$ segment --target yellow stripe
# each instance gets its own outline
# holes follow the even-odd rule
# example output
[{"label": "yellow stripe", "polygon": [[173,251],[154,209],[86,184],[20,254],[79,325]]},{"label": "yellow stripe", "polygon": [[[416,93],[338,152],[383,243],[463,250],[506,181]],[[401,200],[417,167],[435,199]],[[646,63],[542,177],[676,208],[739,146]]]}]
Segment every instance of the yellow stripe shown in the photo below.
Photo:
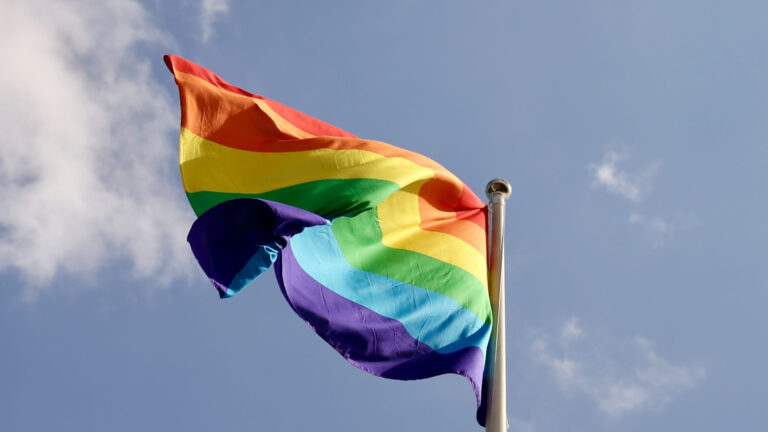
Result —
[{"label": "yellow stripe", "polygon": [[318,180],[367,178],[392,181],[401,187],[434,177],[434,172],[407,159],[399,157],[385,157],[373,152],[351,149],[338,150],[326,149],[284,153],[254,152],[230,148],[199,137],[183,127],[180,138],[180,165],[185,190],[190,193],[205,191],[252,194],[261,193],[289,186]]},{"label": "yellow stripe", "polygon": [[183,183],[186,191],[190,193],[205,191],[250,194],[255,194],[318,180],[368,178],[394,182],[403,188],[379,204],[378,211],[384,244],[389,247],[417,252],[443,261],[465,270],[472,274],[485,285],[486,281],[485,259],[478,250],[460,239],[448,234],[420,229],[419,199],[418,192],[423,183],[435,176],[433,171],[401,157],[386,157],[374,152],[351,149],[336,150],[330,149],[278,153],[268,152],[254,152],[227,147],[200,137],[182,127],[180,139],[180,160]]},{"label": "yellow stripe", "polygon": [[424,230],[420,228],[419,200],[418,193],[424,181],[420,181],[409,185],[393,194],[379,204],[377,211],[382,232],[382,243],[391,248],[407,250],[430,256],[463,269],[476,277],[483,285],[487,286],[487,273],[485,256],[475,248],[457,237],[444,233]]}]

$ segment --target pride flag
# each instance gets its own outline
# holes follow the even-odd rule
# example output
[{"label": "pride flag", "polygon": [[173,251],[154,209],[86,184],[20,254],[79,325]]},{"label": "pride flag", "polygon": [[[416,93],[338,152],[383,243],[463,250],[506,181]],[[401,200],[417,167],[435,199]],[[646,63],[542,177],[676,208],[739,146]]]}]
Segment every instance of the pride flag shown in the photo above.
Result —
[{"label": "pride flag", "polygon": [[379,141],[363,139],[271,100],[232,86],[213,73],[185,59],[170,55],[164,58],[179,87],[181,104],[180,163],[184,188],[197,217],[187,238],[201,267],[223,297],[232,297],[273,264],[280,289],[293,310],[352,365],[377,376],[403,380],[420,379],[447,373],[463,375],[471,382],[478,400],[477,422],[484,424],[483,375],[492,317],[487,285],[486,237],[487,206],[457,177],[429,158]]}]

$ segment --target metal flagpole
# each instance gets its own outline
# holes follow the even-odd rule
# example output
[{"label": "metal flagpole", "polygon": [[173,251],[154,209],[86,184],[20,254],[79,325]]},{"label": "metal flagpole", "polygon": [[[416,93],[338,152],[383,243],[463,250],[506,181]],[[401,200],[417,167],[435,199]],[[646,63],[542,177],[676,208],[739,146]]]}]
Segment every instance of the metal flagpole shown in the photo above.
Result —
[{"label": "metal flagpole", "polygon": [[511,194],[512,189],[510,184],[504,179],[493,179],[486,187],[486,194],[489,200],[489,260],[488,277],[489,291],[493,316],[493,324],[487,362],[493,374],[487,394],[486,432],[505,432],[508,427],[506,408],[505,310],[504,247],[504,235],[505,203]]}]

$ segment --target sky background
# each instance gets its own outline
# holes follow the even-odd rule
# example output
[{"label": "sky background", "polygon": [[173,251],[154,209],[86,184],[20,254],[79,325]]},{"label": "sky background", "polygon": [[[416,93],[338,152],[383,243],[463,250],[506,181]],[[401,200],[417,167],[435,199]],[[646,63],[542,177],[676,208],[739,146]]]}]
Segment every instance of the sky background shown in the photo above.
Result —
[{"label": "sky background", "polygon": [[271,271],[235,298],[222,301],[194,262],[184,238],[195,216],[186,202],[178,173],[178,95],[161,55],[172,52],[211,69],[233,84],[276,100],[366,138],[377,139],[427,155],[450,169],[481,196],[488,179],[504,177],[514,186],[507,217],[508,411],[512,432],[583,431],[763,431],[767,423],[768,295],[768,81],[768,4],[760,1],[550,1],[528,2],[378,1],[75,1],[0,1],[0,130],[0,428],[4,431],[170,430],[331,431],[478,431],[472,387],[458,375],[405,383],[376,378],[349,365],[296,317],[282,298]]}]

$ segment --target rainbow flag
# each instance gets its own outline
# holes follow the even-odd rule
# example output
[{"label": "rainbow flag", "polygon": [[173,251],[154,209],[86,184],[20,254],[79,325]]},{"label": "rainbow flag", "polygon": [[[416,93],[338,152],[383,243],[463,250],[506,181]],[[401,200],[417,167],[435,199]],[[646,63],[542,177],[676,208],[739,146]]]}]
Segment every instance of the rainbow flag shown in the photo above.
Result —
[{"label": "rainbow flag", "polygon": [[293,310],[352,365],[377,376],[403,380],[420,379],[453,372],[469,379],[477,396],[479,424],[484,424],[483,375],[492,317],[487,285],[486,205],[457,177],[429,158],[379,141],[363,139],[271,100],[232,86],[208,70],[179,57],[168,55],[164,58],[179,87],[181,105],[180,162],[183,184],[189,200],[198,217],[187,238],[201,267],[223,297],[232,297],[273,264],[280,289]]}]

